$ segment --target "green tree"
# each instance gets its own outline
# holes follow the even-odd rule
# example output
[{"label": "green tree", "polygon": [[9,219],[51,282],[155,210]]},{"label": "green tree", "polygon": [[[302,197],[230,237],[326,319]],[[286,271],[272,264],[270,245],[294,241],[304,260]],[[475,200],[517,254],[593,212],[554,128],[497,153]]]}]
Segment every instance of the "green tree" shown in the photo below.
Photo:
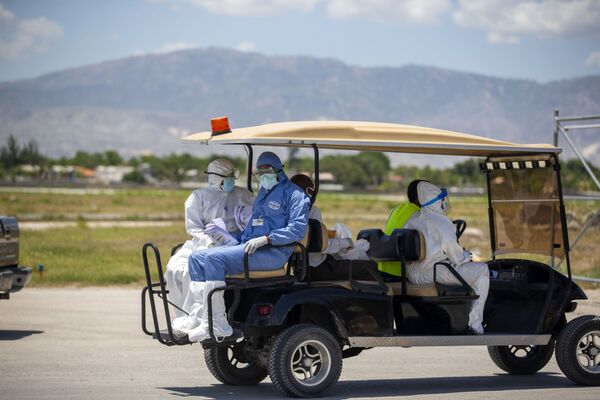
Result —
[{"label": "green tree", "polygon": [[[562,167],[561,176],[563,185],[570,190],[581,191],[596,191],[597,188],[580,160],[576,159],[571,159],[562,162]],[[600,178],[600,169],[588,161],[588,164],[596,176]]]},{"label": "green tree", "polygon": [[475,158],[469,158],[462,162],[455,164],[452,168],[452,172],[457,176],[458,184],[484,185],[484,175],[480,168],[480,164],[483,160]]},{"label": "green tree", "polygon": [[146,180],[144,176],[141,172],[136,169],[136,170],[133,171],[127,174],[123,177],[123,181],[126,182],[137,183],[142,184],[146,183]]},{"label": "green tree", "polygon": [[5,146],[0,149],[0,161],[4,168],[11,169],[15,167],[20,164],[20,160],[21,150],[19,145],[14,135],[10,134],[8,138]]},{"label": "green tree", "polygon": [[106,150],[103,155],[104,161],[103,159],[103,163],[106,165],[122,165],[124,162],[123,158],[121,157],[119,153],[114,150]]},{"label": "green tree", "polygon": [[337,182],[347,187],[356,188],[365,188],[370,182],[369,177],[365,174],[361,165],[356,161],[355,156],[329,155],[322,158],[320,170],[330,172],[336,177]]},{"label": "green tree", "polygon": [[362,168],[365,174],[367,174],[367,179],[371,185],[377,186],[381,185],[389,174],[390,170],[390,160],[384,153],[378,152],[361,152],[353,158]]},{"label": "green tree", "polygon": [[20,162],[24,164],[38,165],[42,165],[44,161],[44,158],[39,151],[39,149],[36,140],[31,140],[21,149],[20,156]]}]

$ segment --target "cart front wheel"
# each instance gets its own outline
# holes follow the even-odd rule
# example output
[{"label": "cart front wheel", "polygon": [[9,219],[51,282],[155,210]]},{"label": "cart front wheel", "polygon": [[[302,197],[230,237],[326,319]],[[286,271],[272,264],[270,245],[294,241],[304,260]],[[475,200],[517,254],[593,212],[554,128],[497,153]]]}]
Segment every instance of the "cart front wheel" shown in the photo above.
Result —
[{"label": "cart front wheel", "polygon": [[511,374],[518,374],[522,375],[533,374],[537,372],[545,366],[551,358],[554,350],[554,338],[546,345],[522,345],[500,346],[488,346],[488,352],[493,362],[501,369]]},{"label": "cart front wheel", "polygon": [[269,354],[269,374],[272,381],[279,390],[288,395],[298,397],[312,397],[323,394],[335,384],[339,378],[342,367],[342,352],[339,344],[330,332],[316,325],[310,324],[300,324],[289,328],[282,332],[276,337]]},{"label": "cart front wheel", "polygon": [[600,386],[600,317],[596,316],[581,316],[569,322],[559,335],[556,348],[556,360],[561,370],[570,380],[581,385],[596,386]]},{"label": "cart front wheel", "polygon": [[251,385],[255,385],[259,383],[267,377],[267,371],[255,362],[247,359],[244,350],[244,342],[233,345],[204,349],[204,355],[205,361],[208,368],[211,373],[216,379],[225,384],[238,386]]}]

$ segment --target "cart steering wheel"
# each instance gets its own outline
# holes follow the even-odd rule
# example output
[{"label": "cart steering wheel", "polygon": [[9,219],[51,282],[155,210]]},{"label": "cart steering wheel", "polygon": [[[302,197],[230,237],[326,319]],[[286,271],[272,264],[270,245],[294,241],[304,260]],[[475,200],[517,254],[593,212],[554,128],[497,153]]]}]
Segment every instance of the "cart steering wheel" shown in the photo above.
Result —
[{"label": "cart steering wheel", "polygon": [[467,222],[465,220],[459,219],[455,219],[457,220],[453,220],[454,225],[455,223],[456,229],[456,233],[457,239],[461,239],[460,238],[464,232],[467,226]]}]

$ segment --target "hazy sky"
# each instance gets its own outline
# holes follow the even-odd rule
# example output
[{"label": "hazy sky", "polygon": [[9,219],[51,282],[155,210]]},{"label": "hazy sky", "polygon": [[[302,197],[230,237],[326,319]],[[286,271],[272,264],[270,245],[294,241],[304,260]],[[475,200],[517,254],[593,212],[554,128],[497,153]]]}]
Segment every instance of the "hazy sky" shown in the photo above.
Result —
[{"label": "hazy sky", "polygon": [[407,64],[421,64],[498,76],[546,81],[600,73],[600,0],[524,0],[216,0],[0,0],[0,81],[34,77],[48,72],[151,52],[164,52],[193,47],[224,47],[273,55],[306,55],[340,59],[349,64],[365,66],[399,66]]}]

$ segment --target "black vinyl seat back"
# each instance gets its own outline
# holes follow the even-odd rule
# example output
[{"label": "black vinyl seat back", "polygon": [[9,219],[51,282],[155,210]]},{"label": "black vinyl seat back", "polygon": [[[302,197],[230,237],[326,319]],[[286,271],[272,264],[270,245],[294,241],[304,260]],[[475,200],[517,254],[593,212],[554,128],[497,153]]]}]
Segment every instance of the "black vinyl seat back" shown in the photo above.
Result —
[{"label": "black vinyl seat back", "polygon": [[423,259],[425,255],[425,242],[422,236],[417,230],[411,229],[395,229],[391,235],[386,235],[379,229],[362,230],[356,238],[368,240],[370,244],[369,258],[376,261],[418,261]]},{"label": "black vinyl seat back", "polygon": [[320,253],[324,251],[327,247],[327,243],[328,239],[327,235],[327,231],[325,227],[319,220],[315,219],[308,219],[308,225],[307,232],[308,238],[306,246],[307,252],[312,253]]}]

